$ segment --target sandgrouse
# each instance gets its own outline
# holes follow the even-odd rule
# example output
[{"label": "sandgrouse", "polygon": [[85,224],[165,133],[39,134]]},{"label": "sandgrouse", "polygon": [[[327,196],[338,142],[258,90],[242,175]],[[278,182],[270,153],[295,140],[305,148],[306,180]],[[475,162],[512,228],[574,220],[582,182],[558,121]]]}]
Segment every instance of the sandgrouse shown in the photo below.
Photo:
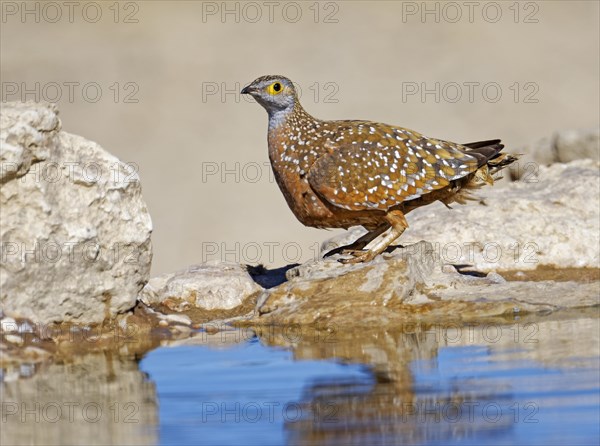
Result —
[{"label": "sandgrouse", "polygon": [[293,82],[283,76],[271,75],[258,78],[240,92],[251,96],[268,111],[268,151],[275,178],[290,208],[300,222],[307,226],[322,228],[347,228],[360,225],[369,231],[352,244],[329,252],[325,256],[337,253],[350,254],[350,258],[339,259],[343,264],[369,261],[387,249],[409,226],[404,215],[419,207],[438,201],[448,205],[453,202],[464,204],[466,199],[471,199],[469,192],[485,183],[493,184],[492,174],[516,160],[516,156],[500,153],[504,146],[497,140],[460,144],[427,137],[408,129],[370,121],[354,120],[325,121],[314,118],[303,109],[299,102]]}]

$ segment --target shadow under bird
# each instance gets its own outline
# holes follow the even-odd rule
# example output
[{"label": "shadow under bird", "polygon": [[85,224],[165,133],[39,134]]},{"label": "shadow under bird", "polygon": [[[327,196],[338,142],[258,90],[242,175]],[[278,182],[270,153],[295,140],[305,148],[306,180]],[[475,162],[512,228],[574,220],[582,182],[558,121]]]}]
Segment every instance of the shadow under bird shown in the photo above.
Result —
[{"label": "shadow under bird", "polygon": [[462,204],[471,198],[470,193],[484,184],[493,184],[492,175],[516,160],[517,156],[501,153],[503,146],[498,139],[462,144],[427,137],[408,129],[376,122],[357,120],[319,120],[307,113],[300,104],[293,83],[284,76],[268,75],[257,79],[243,89],[241,93],[250,95],[268,111],[268,151],[275,178],[291,210],[302,224],[318,228],[347,228],[359,225],[370,231],[351,244],[328,252],[326,256],[338,253],[351,256],[339,260],[344,263],[368,262],[387,249],[409,227],[404,215],[417,208],[438,201],[448,206],[454,202]]}]

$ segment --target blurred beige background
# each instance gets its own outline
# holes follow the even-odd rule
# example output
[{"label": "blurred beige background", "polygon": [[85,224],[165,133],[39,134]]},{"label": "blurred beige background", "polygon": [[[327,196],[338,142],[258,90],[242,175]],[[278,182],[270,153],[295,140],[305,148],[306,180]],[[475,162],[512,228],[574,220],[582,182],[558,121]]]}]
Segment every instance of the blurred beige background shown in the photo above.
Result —
[{"label": "blurred beige background", "polygon": [[[463,142],[500,137],[513,149],[560,129],[599,126],[599,9],[596,1],[477,2],[471,11],[463,1],[450,4],[437,2],[277,2],[272,6],[264,2],[166,2],[76,2],[72,9],[63,3],[28,2],[30,13],[23,16],[23,2],[2,2],[1,57],[2,100],[47,99],[58,102],[65,130],[96,141],[124,161],[137,163],[154,226],[154,274],[214,258],[273,265],[305,260],[314,255],[319,243],[335,233],[303,227],[293,216],[269,174],[266,141],[267,116],[260,106],[236,94],[243,85],[264,74],[285,74],[301,86],[303,107],[319,118],[366,118],[409,127],[431,136]],[[421,87],[434,90],[438,82],[439,100],[431,93],[421,98]],[[222,168],[236,172],[221,178]],[[469,101],[469,85],[473,85],[473,96]],[[463,95],[456,101],[458,84]],[[103,95],[94,102],[98,87]],[[424,6],[431,12],[422,17]],[[60,100],[55,85],[60,85]]]}]

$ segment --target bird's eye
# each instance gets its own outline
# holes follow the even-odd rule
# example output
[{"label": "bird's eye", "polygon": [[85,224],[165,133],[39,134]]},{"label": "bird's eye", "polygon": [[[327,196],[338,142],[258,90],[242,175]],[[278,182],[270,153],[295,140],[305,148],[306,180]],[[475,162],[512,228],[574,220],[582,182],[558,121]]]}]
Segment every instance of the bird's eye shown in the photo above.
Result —
[{"label": "bird's eye", "polygon": [[268,90],[269,94],[274,95],[281,93],[282,89],[283,90],[282,86],[280,82],[275,82],[268,87]]}]

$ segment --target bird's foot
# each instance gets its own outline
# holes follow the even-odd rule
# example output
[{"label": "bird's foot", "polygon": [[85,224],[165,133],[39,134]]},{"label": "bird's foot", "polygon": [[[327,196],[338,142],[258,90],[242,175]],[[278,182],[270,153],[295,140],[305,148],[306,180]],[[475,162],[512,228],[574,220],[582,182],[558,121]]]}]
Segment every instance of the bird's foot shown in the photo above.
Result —
[{"label": "bird's foot", "polygon": [[337,254],[346,255],[354,255],[355,252],[363,252],[361,251],[368,243],[356,243],[348,245],[338,247],[329,251],[323,256],[324,258],[332,256]]},{"label": "bird's foot", "polygon": [[377,254],[370,250],[365,251],[363,250],[354,250],[347,253],[353,257],[349,258],[344,258],[338,259],[338,262],[345,264],[353,264],[367,262],[373,260]]}]

